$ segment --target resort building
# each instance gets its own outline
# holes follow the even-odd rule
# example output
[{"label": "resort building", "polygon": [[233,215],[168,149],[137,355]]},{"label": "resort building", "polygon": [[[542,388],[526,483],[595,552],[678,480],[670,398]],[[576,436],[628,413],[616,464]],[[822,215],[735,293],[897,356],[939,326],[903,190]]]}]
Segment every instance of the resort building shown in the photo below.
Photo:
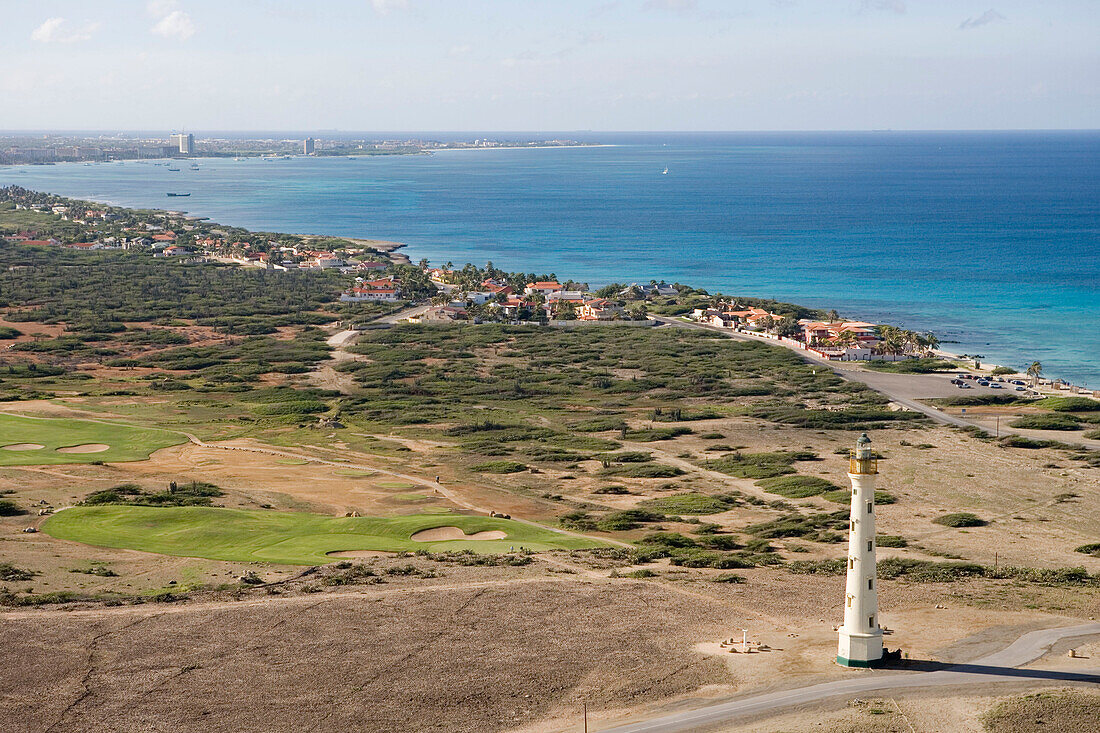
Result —
[{"label": "resort building", "polygon": [[870,346],[878,341],[875,324],[856,321],[836,321],[826,322],[810,321],[801,323],[803,330],[805,342],[810,346],[827,343],[832,344],[841,341],[850,341],[855,345]]},{"label": "resort building", "polygon": [[186,155],[193,155],[194,151],[194,139],[193,134],[177,133],[170,136],[171,145],[177,150],[179,154]]},{"label": "resort building", "polygon": [[604,299],[595,299],[582,304],[577,310],[577,319],[587,321],[609,321],[617,318],[621,318],[624,312],[623,306],[618,303]]},{"label": "resort building", "polygon": [[548,295],[563,289],[560,283],[552,281],[536,282],[528,283],[524,290],[526,295],[539,294]]},{"label": "resort building", "polygon": [[340,297],[341,302],[394,302],[400,300],[401,296],[400,285],[392,278],[370,281],[358,280],[355,286],[345,291]]}]

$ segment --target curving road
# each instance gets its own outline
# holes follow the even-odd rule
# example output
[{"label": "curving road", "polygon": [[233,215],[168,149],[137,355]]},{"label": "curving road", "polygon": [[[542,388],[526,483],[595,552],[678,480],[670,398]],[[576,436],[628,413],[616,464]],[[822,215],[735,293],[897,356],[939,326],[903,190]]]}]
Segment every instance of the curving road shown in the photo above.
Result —
[{"label": "curving road", "polygon": [[845,697],[879,691],[937,687],[986,686],[997,682],[1028,681],[1035,685],[1072,682],[1100,683],[1100,668],[1071,672],[1017,668],[1044,656],[1058,640],[1100,635],[1100,622],[1076,626],[1047,629],[1027,633],[1004,649],[970,663],[946,664],[927,662],[913,662],[912,667],[936,670],[920,672],[874,672],[851,678],[816,684],[802,688],[762,694],[667,715],[638,723],[603,729],[601,733],[680,733],[718,724],[735,723],[751,717],[778,713],[788,708],[838,697]]},{"label": "curving road", "polygon": [[[933,380],[943,380],[946,384],[946,377],[936,377],[928,375],[905,375],[870,371],[851,367],[852,362],[831,361],[804,350],[793,348],[786,343],[703,324],[684,321],[673,317],[651,315],[652,319],[669,326],[700,329],[714,332],[738,341],[755,341],[790,349],[807,361],[830,369],[843,379],[861,382],[908,409],[925,415],[936,423],[962,428],[976,428],[984,433],[993,434],[993,430],[961,417],[949,414],[917,400],[935,396],[945,396],[936,389],[922,390]],[[1092,450],[1100,450],[1100,441],[1085,439],[1075,435],[1058,434],[1055,438],[1059,441],[1080,446]],[[1018,430],[1002,426],[997,435],[1013,434],[1028,437],[1042,437],[1048,439],[1053,436],[1042,435],[1036,431]],[[949,389],[946,396],[954,396],[957,390]]]}]

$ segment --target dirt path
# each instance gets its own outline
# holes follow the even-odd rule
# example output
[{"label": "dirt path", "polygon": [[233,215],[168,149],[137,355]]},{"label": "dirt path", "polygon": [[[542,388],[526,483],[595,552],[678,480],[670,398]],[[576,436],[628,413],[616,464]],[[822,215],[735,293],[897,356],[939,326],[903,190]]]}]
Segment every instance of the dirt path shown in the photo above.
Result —
[{"label": "dirt path", "polygon": [[516,584],[534,584],[576,581],[570,578],[557,576],[546,576],[529,578],[515,578],[487,581],[472,581],[465,583],[432,584],[408,588],[377,589],[374,585],[360,590],[327,592],[320,596],[313,594],[304,594],[295,596],[271,595],[243,600],[232,600],[185,602],[172,605],[166,604],[146,604],[74,610],[37,608],[32,610],[0,611],[0,621],[57,617],[86,619],[91,620],[126,617],[150,617],[168,614],[197,613],[214,610],[252,608],[276,605],[291,607],[325,601],[352,598],[376,598],[417,594],[451,590],[478,589],[508,586]]},{"label": "dirt path", "polygon": [[1024,634],[999,651],[969,663],[932,666],[937,671],[909,672],[885,671],[782,691],[748,696],[732,701],[709,705],[695,710],[681,711],[640,723],[602,729],[607,733],[679,733],[733,723],[755,717],[765,717],[790,709],[836,697],[850,697],[877,691],[972,686],[982,689],[996,682],[1028,682],[1033,686],[1050,686],[1052,681],[1100,683],[1100,669],[1084,669],[1076,673],[1019,668],[1046,655],[1058,640],[1100,635],[1100,624],[1094,624],[1041,630]]}]

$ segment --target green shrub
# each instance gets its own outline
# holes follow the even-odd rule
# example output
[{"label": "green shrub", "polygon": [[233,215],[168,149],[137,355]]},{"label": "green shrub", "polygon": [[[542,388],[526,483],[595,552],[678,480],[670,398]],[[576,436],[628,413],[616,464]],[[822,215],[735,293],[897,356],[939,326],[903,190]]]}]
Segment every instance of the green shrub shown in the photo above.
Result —
[{"label": "green shrub", "polygon": [[14,501],[7,499],[0,499],[0,516],[16,516],[26,514],[26,511],[19,507]]},{"label": "green shrub", "polygon": [[1075,548],[1075,552],[1092,555],[1100,558],[1100,542],[1097,543],[1092,543],[1080,546]]},{"label": "green shrub", "polygon": [[37,573],[16,567],[10,563],[4,562],[0,564],[0,581],[15,582],[19,582],[32,579]]},{"label": "green shrub", "polygon": [[211,506],[212,498],[221,497],[225,493],[218,487],[209,483],[198,481],[180,484],[174,481],[162,492],[149,492],[135,484],[124,484],[91,493],[83,501],[83,505],[128,504],[146,506]]},{"label": "green shrub", "polygon": [[1100,400],[1093,399],[1079,396],[1068,396],[1064,397],[1050,396],[1032,403],[1037,406],[1049,409],[1058,412],[1083,412],[1100,411]]},{"label": "green shrub", "polygon": [[743,576],[732,573],[724,573],[715,576],[710,580],[713,582],[720,583],[743,584],[746,580],[744,576]]},{"label": "green shrub", "polygon": [[1041,449],[1051,447],[1056,447],[1060,445],[1057,441],[1045,440],[1030,438],[1023,436],[1012,435],[1000,438],[1000,444],[1006,447],[1026,449]]},{"label": "green shrub", "polygon": [[638,579],[657,577],[658,573],[648,569],[642,568],[623,574],[622,577]]},{"label": "green shrub", "polygon": [[793,465],[796,461],[816,460],[817,456],[811,452],[789,452],[743,453],[735,452],[707,462],[708,467],[726,474],[742,478],[765,479],[795,473]]},{"label": "green shrub", "polygon": [[843,537],[838,534],[839,530],[847,530],[849,517],[847,510],[827,513],[819,513],[811,515],[803,515],[799,513],[792,513],[773,520],[748,526],[743,530],[747,533],[763,539],[794,537],[815,541],[833,543],[842,541]]},{"label": "green shrub", "polygon": [[605,453],[592,456],[594,459],[609,463],[642,463],[652,461],[652,453],[645,451],[625,451],[617,453]]},{"label": "green shrub", "polygon": [[785,567],[791,572],[799,574],[830,575],[844,575],[847,569],[845,560],[834,559],[830,560],[803,560],[788,562]]},{"label": "green shrub", "polygon": [[607,486],[596,489],[591,493],[598,495],[628,495],[632,493],[627,488],[620,486]]},{"label": "green shrub", "polygon": [[876,535],[876,543],[879,547],[894,548],[903,548],[908,546],[908,542],[904,537],[888,535]]},{"label": "green shrub", "polygon": [[1019,418],[1009,423],[1011,427],[1026,429],[1070,431],[1082,429],[1079,420],[1073,416],[1058,414],[1042,414],[1040,415],[1031,415]]},{"label": "green shrub", "polygon": [[497,474],[509,474],[521,472],[529,469],[525,464],[514,461],[501,460],[482,463],[471,466],[471,470],[482,473]]},{"label": "green shrub", "polygon": [[736,504],[725,497],[713,496],[692,492],[651,499],[641,502],[640,506],[667,514],[680,515],[707,515],[720,513],[728,510]]},{"label": "green shrub", "polygon": [[599,519],[596,523],[595,527],[603,531],[626,531],[637,528],[647,523],[659,522],[665,520],[665,516],[659,513],[640,509],[630,509],[611,513]]},{"label": "green shrub", "polygon": [[765,406],[752,409],[749,413],[752,417],[810,429],[831,429],[862,430],[892,422],[924,422],[928,419],[921,413],[899,410],[892,410],[869,407],[856,407],[839,410],[811,409],[790,405],[788,406]]},{"label": "green shrub", "polygon": [[1008,367],[1002,366],[996,366],[991,372],[991,376],[1002,376],[1014,374],[1018,374],[1017,370]]},{"label": "green shrub", "polygon": [[650,442],[670,440],[683,435],[691,434],[693,431],[687,427],[679,426],[681,427],[661,428],[651,428],[631,430],[626,430],[622,437],[626,440],[637,442]]},{"label": "green shrub", "polygon": [[823,478],[801,475],[788,475],[759,480],[756,485],[768,492],[792,499],[798,499],[821,495],[830,491],[844,491],[839,487]]},{"label": "green shrub", "polygon": [[672,478],[684,475],[684,471],[678,467],[661,464],[631,464],[607,468],[602,471],[602,475],[629,478]]},{"label": "green shrub", "polygon": [[961,512],[959,513],[951,513],[935,518],[933,522],[944,526],[953,528],[986,526],[988,522],[980,518],[973,513]]},{"label": "green shrub", "polygon": [[698,547],[698,543],[688,537],[678,533],[668,532],[656,532],[644,536],[639,542],[643,544],[665,546],[663,547],[681,548]]}]

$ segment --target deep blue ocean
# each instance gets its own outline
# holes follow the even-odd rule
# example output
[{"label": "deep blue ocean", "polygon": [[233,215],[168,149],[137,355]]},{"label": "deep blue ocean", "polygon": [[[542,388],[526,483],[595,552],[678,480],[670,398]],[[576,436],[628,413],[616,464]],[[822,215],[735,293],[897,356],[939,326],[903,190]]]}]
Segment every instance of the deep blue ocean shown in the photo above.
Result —
[{"label": "deep blue ocean", "polygon": [[[719,291],[838,309],[843,315],[935,332],[949,351],[983,354],[988,361],[1018,366],[1040,359],[1049,375],[1100,388],[1100,132],[914,133],[562,134],[615,146],[567,149],[447,151],[421,156],[233,161],[202,159],[199,170],[172,171],[146,163],[0,167],[0,182],[127,206],[179,208],[228,224],[263,230],[331,234],[402,241],[413,261],[493,263],[505,269],[546,273],[596,284],[664,279]],[[167,191],[191,191],[190,199],[168,199]]]}]

